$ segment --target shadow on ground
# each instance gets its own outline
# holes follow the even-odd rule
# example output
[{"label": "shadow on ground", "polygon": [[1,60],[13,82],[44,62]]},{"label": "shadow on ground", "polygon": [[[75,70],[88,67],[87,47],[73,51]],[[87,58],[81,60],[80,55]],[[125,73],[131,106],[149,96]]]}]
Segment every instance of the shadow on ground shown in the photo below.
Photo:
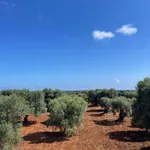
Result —
[{"label": "shadow on ground", "polygon": [[98,106],[90,104],[89,104],[88,107],[90,107],[88,108],[93,107],[93,108]]},{"label": "shadow on ground", "polygon": [[115,132],[111,132],[108,134],[110,139],[113,139],[118,141],[131,142],[142,142],[149,141],[150,139],[150,133],[143,131],[119,131]]},{"label": "shadow on ground", "polygon": [[47,120],[43,122],[40,123],[47,127],[49,126],[49,120]]},{"label": "shadow on ground", "polygon": [[[49,119],[48,119],[43,122],[40,123],[47,127],[49,126]],[[50,115],[47,115],[48,118],[50,118]]]},{"label": "shadow on ground", "polygon": [[121,124],[114,121],[116,120],[102,120],[100,121],[94,120],[94,123],[98,125],[107,126],[119,125]]},{"label": "shadow on ground", "polygon": [[30,144],[47,143],[51,143],[58,142],[66,141],[68,139],[66,138],[59,132],[35,132],[37,133],[33,133],[23,137],[24,140],[26,141],[30,141]]},{"label": "shadow on ground", "polygon": [[92,110],[87,110],[87,112],[104,112],[104,110],[102,109],[90,109]]},{"label": "shadow on ground", "polygon": [[31,125],[33,125],[37,123],[36,121],[29,121],[25,123],[23,123],[23,126],[27,127]]},{"label": "shadow on ground", "polygon": [[98,117],[102,116],[106,113],[103,113],[99,114],[91,114],[88,116]]},{"label": "shadow on ground", "polygon": [[139,150],[150,150],[150,146],[148,147],[144,147]]}]

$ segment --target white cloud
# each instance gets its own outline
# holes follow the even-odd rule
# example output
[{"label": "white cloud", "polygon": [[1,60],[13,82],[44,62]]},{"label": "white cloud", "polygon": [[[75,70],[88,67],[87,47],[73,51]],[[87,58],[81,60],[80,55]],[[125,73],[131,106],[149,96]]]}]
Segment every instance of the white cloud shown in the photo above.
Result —
[{"label": "white cloud", "polygon": [[109,39],[114,37],[115,35],[111,32],[102,31],[98,30],[94,30],[92,34],[93,38],[97,40]]},{"label": "white cloud", "polygon": [[135,27],[132,26],[134,25],[128,24],[127,25],[123,25],[122,27],[117,29],[116,31],[117,33],[121,33],[125,35],[129,35],[136,34],[138,29]]},{"label": "white cloud", "polygon": [[120,83],[120,80],[117,78],[115,79],[117,83]]}]

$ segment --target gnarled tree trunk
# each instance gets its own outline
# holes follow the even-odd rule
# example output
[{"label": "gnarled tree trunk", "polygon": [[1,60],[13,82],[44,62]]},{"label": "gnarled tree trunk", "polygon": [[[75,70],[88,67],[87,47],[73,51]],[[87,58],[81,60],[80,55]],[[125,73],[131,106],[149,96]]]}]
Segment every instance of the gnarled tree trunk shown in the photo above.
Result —
[{"label": "gnarled tree trunk", "polygon": [[123,109],[120,109],[120,111],[118,121],[123,122],[125,117],[126,117],[126,114]]},{"label": "gnarled tree trunk", "polygon": [[28,123],[28,116],[30,115],[25,115],[23,123],[24,124]]}]

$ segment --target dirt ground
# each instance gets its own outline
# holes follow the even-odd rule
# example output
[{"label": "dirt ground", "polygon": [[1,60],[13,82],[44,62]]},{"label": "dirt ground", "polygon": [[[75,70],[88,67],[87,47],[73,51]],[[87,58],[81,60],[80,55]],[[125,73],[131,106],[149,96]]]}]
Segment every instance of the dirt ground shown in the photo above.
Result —
[{"label": "dirt ground", "polygon": [[100,107],[89,107],[87,112],[85,114],[84,124],[84,128],[80,129],[77,134],[77,135],[72,137],[68,139],[64,139],[59,133],[60,132],[53,131],[51,127],[48,128],[41,123],[48,119],[48,114],[43,114],[41,117],[37,118],[33,117],[35,116],[29,116],[30,123],[24,127],[23,128],[23,141],[14,149],[17,150],[150,150],[150,134],[146,133],[139,129],[134,129],[130,127],[130,118],[126,118],[125,122],[122,124],[117,124],[113,121],[117,119],[117,116],[113,116],[112,114],[103,114],[103,113]]}]

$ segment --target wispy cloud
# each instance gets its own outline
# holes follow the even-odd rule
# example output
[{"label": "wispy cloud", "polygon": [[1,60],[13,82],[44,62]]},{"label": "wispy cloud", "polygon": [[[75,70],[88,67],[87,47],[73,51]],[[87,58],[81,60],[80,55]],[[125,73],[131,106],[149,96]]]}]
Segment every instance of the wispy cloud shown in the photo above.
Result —
[{"label": "wispy cloud", "polygon": [[116,33],[120,33],[125,35],[129,35],[136,34],[138,29],[135,27],[132,26],[134,25],[128,24],[126,25],[124,25],[116,30]]},{"label": "wispy cloud", "polygon": [[77,85],[72,85],[72,88],[75,88],[76,86]]},{"label": "wispy cloud", "polygon": [[100,40],[113,38],[115,35],[111,32],[102,31],[98,30],[94,30],[92,34],[93,38],[96,40]]},{"label": "wispy cloud", "polygon": [[11,4],[6,1],[2,1],[0,0],[0,5],[8,6],[11,7],[15,7],[17,5],[13,3],[14,4]]},{"label": "wispy cloud", "polygon": [[9,5],[7,1],[0,1],[0,4],[8,6]]},{"label": "wispy cloud", "polygon": [[15,7],[16,5],[17,4],[12,4],[12,7]]},{"label": "wispy cloud", "polygon": [[118,83],[120,83],[120,80],[117,78],[114,80]]}]

